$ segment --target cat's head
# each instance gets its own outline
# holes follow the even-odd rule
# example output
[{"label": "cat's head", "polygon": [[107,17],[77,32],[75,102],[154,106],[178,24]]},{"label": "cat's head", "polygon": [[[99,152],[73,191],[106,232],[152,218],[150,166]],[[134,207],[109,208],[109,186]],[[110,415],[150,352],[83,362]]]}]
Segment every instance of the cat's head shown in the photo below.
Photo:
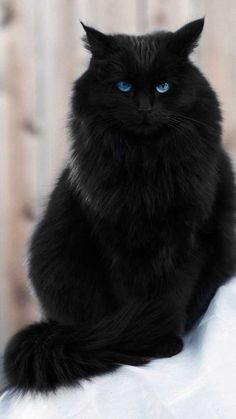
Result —
[{"label": "cat's head", "polygon": [[175,32],[156,32],[142,36],[114,35],[107,35],[83,24],[86,33],[85,42],[92,55],[88,69],[75,85],[75,93],[73,99],[74,112],[87,121],[109,128],[116,128],[123,129],[136,134],[147,134],[155,132],[167,125],[175,126],[181,119],[185,118],[201,97],[202,102],[204,107],[204,94],[208,95],[208,85],[202,75],[189,59],[189,55],[196,46],[204,25],[204,19],[200,19],[187,24]]}]

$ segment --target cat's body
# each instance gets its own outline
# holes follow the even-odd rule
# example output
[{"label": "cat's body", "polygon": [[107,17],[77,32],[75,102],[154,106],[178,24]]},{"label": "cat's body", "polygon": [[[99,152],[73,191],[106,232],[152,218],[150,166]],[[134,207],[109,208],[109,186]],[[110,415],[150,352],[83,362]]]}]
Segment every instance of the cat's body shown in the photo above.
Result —
[{"label": "cat's body", "polygon": [[[141,37],[107,36],[85,27],[93,57],[88,71],[74,84],[70,122],[72,144],[71,159],[61,175],[50,198],[48,207],[33,236],[30,249],[30,277],[43,310],[45,322],[30,326],[13,337],[6,351],[5,368],[10,383],[18,388],[46,391],[61,385],[72,384],[83,378],[108,371],[123,363],[139,365],[154,357],[172,356],[182,349],[181,337],[206,309],[217,288],[228,279],[235,269],[235,237],[234,233],[235,191],[232,167],[221,143],[221,118],[217,98],[205,78],[187,58],[202,30],[203,21],[199,20],[174,33],[159,33]],[[132,94],[118,91],[115,83],[123,78],[133,82]],[[170,80],[171,91],[166,94],[154,94],[153,84]],[[131,84],[123,82],[122,88],[130,88]]]}]

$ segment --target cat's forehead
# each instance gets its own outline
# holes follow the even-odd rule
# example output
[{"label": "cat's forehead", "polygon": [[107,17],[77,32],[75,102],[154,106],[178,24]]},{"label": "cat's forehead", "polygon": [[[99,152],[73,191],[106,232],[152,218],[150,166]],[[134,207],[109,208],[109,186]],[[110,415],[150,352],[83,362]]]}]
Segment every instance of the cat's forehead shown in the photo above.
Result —
[{"label": "cat's forehead", "polygon": [[148,39],[143,37],[132,37],[130,41],[130,44],[136,58],[142,66],[150,66],[154,60],[154,59],[157,55],[158,51],[158,42],[157,42],[152,38]]},{"label": "cat's forehead", "polygon": [[131,53],[131,57],[135,58],[139,64],[143,67],[148,67],[152,65],[154,61],[158,56],[166,40],[167,36],[168,36],[166,32],[158,32],[158,33],[143,35],[145,36],[129,36],[119,37],[118,41],[121,46],[121,51],[123,47],[127,51]]},{"label": "cat's forehead", "polygon": [[133,76],[142,74],[147,77],[153,73],[156,69],[160,68],[164,69],[172,67],[173,59],[166,49],[166,33],[163,32],[152,35],[136,36],[118,36],[117,39],[119,47],[118,55],[114,57],[114,60],[111,60],[114,64],[113,70],[119,72]]}]

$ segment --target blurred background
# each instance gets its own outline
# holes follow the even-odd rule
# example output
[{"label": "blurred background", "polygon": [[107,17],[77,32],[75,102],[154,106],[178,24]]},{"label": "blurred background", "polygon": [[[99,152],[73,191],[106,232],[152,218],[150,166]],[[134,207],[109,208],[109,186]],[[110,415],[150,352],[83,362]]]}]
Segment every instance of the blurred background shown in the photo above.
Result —
[{"label": "blurred background", "polygon": [[79,20],[105,32],[123,32],[136,34],[164,28],[174,30],[190,20],[206,16],[205,27],[200,45],[193,58],[211,82],[220,97],[224,113],[224,142],[234,162],[236,161],[236,0],[27,0],[0,0],[0,353],[7,340],[16,330],[40,316],[37,304],[29,289],[26,272],[26,244],[35,222],[45,204],[48,194],[68,152],[68,142],[66,128],[66,118],[72,81],[84,71],[89,57],[81,42],[82,30]]}]

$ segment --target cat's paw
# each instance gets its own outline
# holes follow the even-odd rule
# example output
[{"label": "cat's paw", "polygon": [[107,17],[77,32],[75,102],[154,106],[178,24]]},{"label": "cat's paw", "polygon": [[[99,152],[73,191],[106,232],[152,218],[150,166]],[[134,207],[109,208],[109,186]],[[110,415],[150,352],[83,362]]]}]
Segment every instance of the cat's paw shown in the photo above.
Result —
[{"label": "cat's paw", "polygon": [[156,357],[160,358],[171,357],[181,352],[183,348],[183,342],[181,338],[177,336],[173,335],[168,335],[160,339],[156,346]]}]

